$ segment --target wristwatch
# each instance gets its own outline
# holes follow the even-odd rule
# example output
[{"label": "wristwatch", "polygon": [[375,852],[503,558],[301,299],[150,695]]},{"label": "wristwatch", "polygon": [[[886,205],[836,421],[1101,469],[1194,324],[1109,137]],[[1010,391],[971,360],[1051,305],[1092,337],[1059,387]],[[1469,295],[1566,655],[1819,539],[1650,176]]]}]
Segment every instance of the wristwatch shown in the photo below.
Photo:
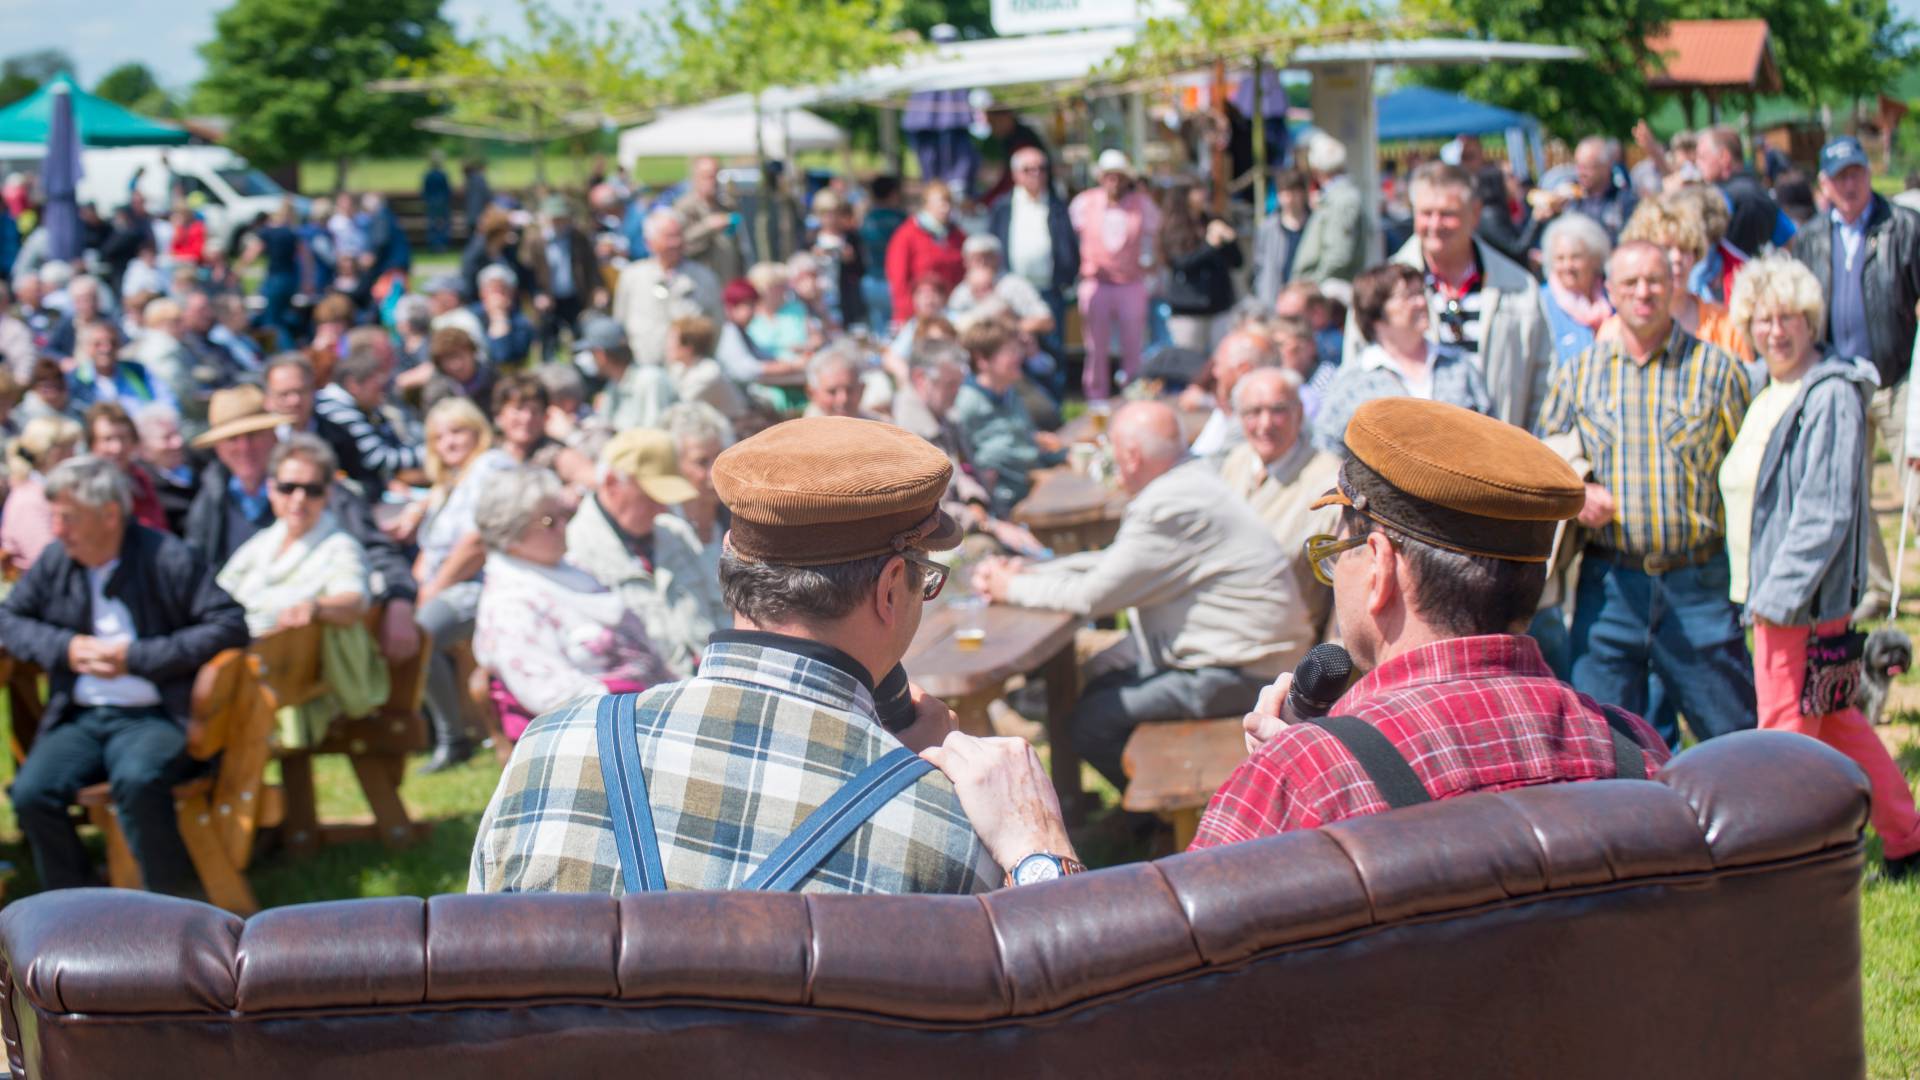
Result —
[{"label": "wristwatch", "polygon": [[1030,885],[1057,879],[1066,875],[1085,872],[1087,868],[1084,864],[1073,858],[1043,852],[1031,854],[1021,859],[1006,875],[1005,885],[1009,887]]}]

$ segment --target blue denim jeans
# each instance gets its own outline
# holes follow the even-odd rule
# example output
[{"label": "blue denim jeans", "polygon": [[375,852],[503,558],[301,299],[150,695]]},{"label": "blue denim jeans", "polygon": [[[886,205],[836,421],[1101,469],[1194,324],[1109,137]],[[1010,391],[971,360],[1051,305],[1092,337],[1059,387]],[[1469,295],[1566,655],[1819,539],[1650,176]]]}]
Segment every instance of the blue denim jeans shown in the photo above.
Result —
[{"label": "blue denim jeans", "polygon": [[1729,599],[1729,572],[1724,555],[1708,563],[1655,576],[1590,557],[1582,563],[1572,635],[1573,686],[1583,693],[1642,716],[1648,707],[1649,675],[1658,675],[1668,697],[1700,740],[1757,726],[1752,662],[1734,604]]}]

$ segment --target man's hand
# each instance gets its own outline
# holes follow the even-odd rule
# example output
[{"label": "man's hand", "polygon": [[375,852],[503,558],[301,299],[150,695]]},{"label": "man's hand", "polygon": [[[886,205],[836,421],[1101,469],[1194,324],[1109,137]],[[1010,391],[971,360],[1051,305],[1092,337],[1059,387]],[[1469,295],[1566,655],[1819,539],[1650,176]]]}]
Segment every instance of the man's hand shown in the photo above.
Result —
[{"label": "man's hand", "polygon": [[66,654],[69,669],[78,674],[88,674],[97,644],[97,640],[88,635],[77,634],[70,639]]},{"label": "man's hand", "polygon": [[276,624],[276,629],[296,629],[309,625],[314,621],[317,605],[310,600],[288,606],[282,610]]},{"label": "man's hand", "polygon": [[1197,412],[1213,408],[1215,403],[1211,394],[1197,385],[1189,384],[1179,395],[1177,401],[1179,410],[1190,412]]},{"label": "man's hand", "polygon": [[411,602],[396,599],[387,602],[383,614],[379,637],[383,655],[392,663],[402,663],[413,658],[419,651],[421,643],[417,624],[414,617],[415,609]]},{"label": "man's hand", "polygon": [[996,862],[1009,871],[1028,855],[1044,852],[1065,857],[1075,857],[1052,784],[1031,746],[1024,739],[1001,737],[979,738],[956,732],[948,735],[940,747],[924,749],[920,755],[941,770],[952,781],[966,816]]},{"label": "man's hand", "polygon": [[1066,445],[1056,432],[1035,432],[1035,443],[1043,452],[1054,453],[1061,451]]},{"label": "man's hand", "polygon": [[902,744],[915,753],[923,753],[929,749],[939,747],[947,737],[957,731],[958,721],[957,714],[940,699],[928,694],[917,684],[909,682],[909,695],[915,711],[915,721],[896,735]]},{"label": "man's hand", "polygon": [[128,673],[127,658],[130,641],[104,642],[93,638],[93,643],[87,669],[84,673],[104,678],[116,678]]},{"label": "man's hand", "polygon": [[1009,582],[1017,575],[1025,564],[1024,560],[1002,557],[994,557],[981,562],[974,570],[970,584],[975,593],[988,597],[995,602],[1006,602]]},{"label": "man's hand", "polygon": [[1041,557],[1045,551],[1045,547],[1029,529],[1016,523],[989,518],[984,527],[986,531],[1005,547],[1019,555],[1031,558]]},{"label": "man's hand", "polygon": [[1615,501],[1610,491],[1602,485],[1590,482],[1585,485],[1586,493],[1586,502],[1578,517],[1579,523],[1589,528],[1602,528],[1613,520],[1616,506]]},{"label": "man's hand", "polygon": [[1282,674],[1270,685],[1261,690],[1254,710],[1245,714],[1243,724],[1247,749],[1250,756],[1289,725],[1281,717],[1282,705],[1291,686],[1293,675],[1289,672]]}]

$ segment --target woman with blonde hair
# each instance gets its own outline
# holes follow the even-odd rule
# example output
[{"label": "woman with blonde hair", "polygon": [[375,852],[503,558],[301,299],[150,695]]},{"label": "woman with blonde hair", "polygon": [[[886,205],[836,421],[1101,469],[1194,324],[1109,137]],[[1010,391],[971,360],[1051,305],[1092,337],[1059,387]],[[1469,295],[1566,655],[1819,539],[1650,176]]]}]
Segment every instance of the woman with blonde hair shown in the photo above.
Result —
[{"label": "woman with blonde hair", "polygon": [[1862,637],[1848,625],[1867,583],[1868,555],[1877,523],[1870,504],[1871,443],[1867,434],[1867,403],[1878,385],[1873,367],[1863,359],[1838,355],[1820,344],[1826,303],[1813,272],[1787,254],[1750,261],[1735,284],[1731,315],[1765,363],[1768,382],[1753,399],[1717,477],[1725,506],[1730,596],[1751,623],[1759,727],[1791,731],[1818,739],[1851,758],[1868,774],[1872,788],[1870,820],[1882,839],[1887,876],[1896,879],[1920,870],[1920,816],[1904,775],[1851,699],[1858,683]]},{"label": "woman with blonde hair", "polygon": [[1677,197],[1662,197],[1641,201],[1621,233],[1620,242],[1648,241],[1666,252],[1672,274],[1670,310],[1675,322],[1693,336],[1714,345],[1746,362],[1754,361],[1754,348],[1745,330],[1736,324],[1722,305],[1700,298],[1685,287],[1695,266],[1709,253],[1711,246],[1700,212],[1688,199]]},{"label": "woman with blonde hair", "polygon": [[44,476],[56,465],[75,455],[85,434],[80,423],[61,415],[44,415],[30,419],[7,453],[12,488],[0,513],[0,562],[9,576],[24,573],[53,540],[51,529],[52,511],[44,490]]}]

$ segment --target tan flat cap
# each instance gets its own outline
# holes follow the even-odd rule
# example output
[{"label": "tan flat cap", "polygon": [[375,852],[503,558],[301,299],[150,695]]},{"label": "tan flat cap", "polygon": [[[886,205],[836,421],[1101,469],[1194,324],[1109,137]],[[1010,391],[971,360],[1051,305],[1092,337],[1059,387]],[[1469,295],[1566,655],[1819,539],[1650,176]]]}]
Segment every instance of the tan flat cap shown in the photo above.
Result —
[{"label": "tan flat cap", "polygon": [[1313,506],[1346,505],[1409,537],[1460,553],[1522,562],[1544,562],[1551,554],[1557,523],[1575,517],[1584,506],[1585,486],[1571,468],[1540,440],[1520,428],[1454,405],[1396,396],[1366,402],[1355,411],[1345,434],[1351,456],[1342,466],[1337,490],[1322,497]]},{"label": "tan flat cap", "polygon": [[733,515],[729,543],[735,555],[749,560],[796,566],[827,565],[913,549],[937,551],[957,547],[963,529],[938,506],[951,478],[951,464],[943,453],[919,437],[884,422],[840,417],[814,417],[783,422],[739,443],[717,456],[712,473],[716,492]]}]

